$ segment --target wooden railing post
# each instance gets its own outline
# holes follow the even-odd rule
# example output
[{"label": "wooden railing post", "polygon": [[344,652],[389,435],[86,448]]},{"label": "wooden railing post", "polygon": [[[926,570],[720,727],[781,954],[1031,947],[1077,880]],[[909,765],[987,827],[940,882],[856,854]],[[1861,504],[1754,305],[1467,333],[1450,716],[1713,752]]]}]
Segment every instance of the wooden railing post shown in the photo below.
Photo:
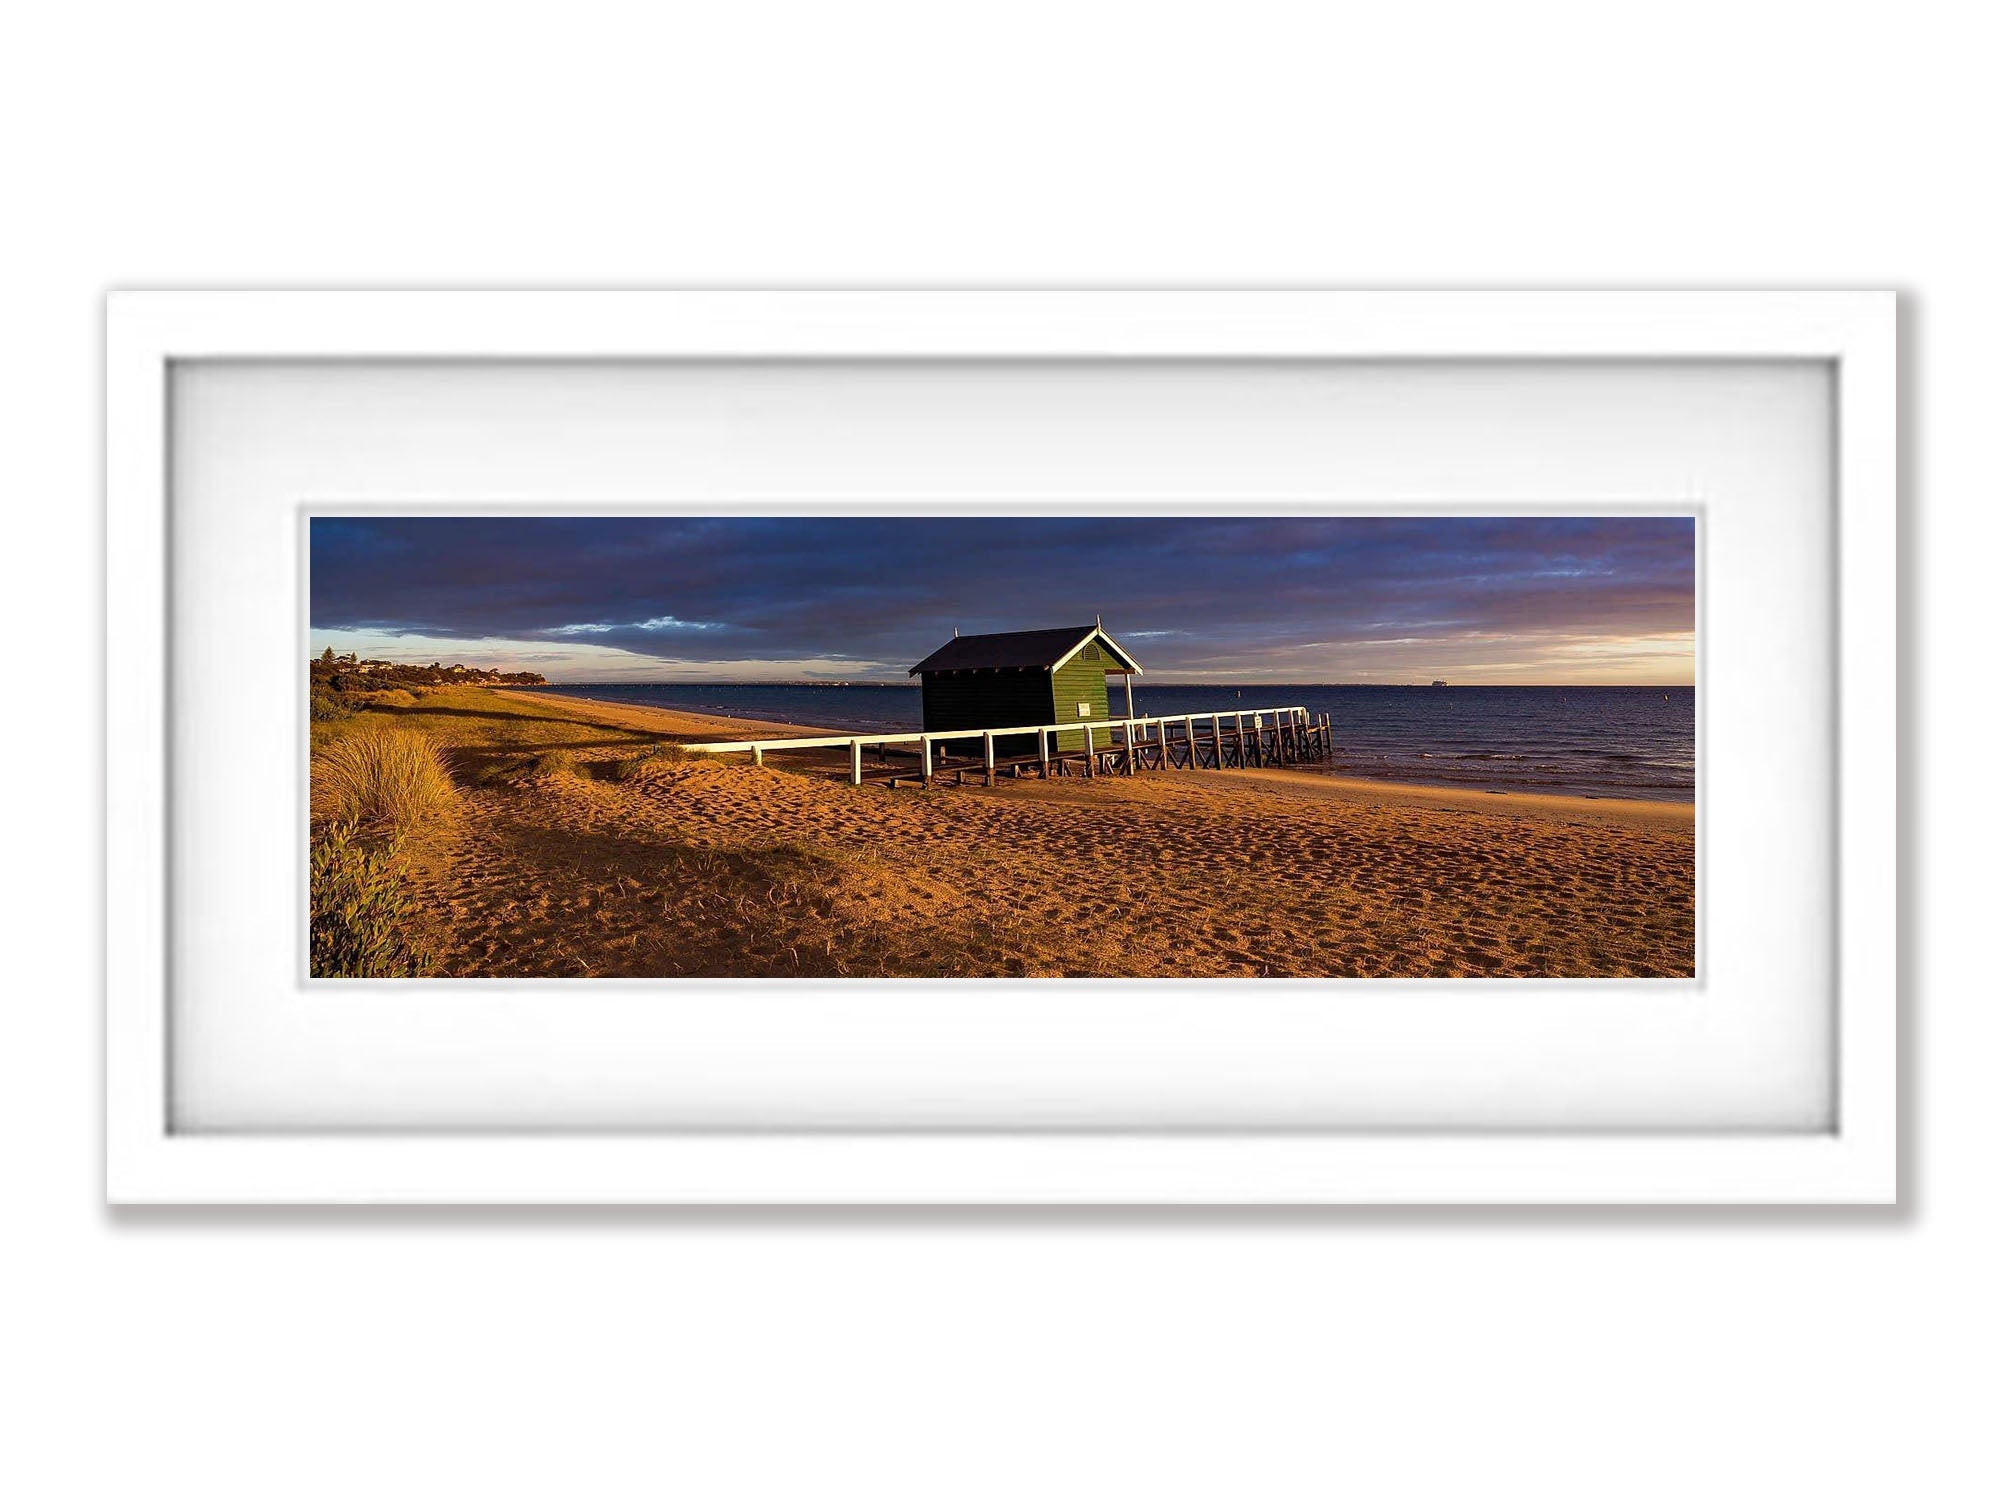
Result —
[{"label": "wooden railing post", "polygon": [[1085,775],[1093,778],[1096,772],[1093,725],[1085,724],[1084,729],[1086,745]]},{"label": "wooden railing post", "polygon": [[1049,732],[1046,725],[1037,730],[1040,765],[1042,779],[1047,780],[1050,773]]},{"label": "wooden railing post", "polygon": [[921,738],[921,767],[923,784],[927,787],[931,785],[933,773],[933,747],[931,737],[926,735]]},{"label": "wooden railing post", "polygon": [[763,747],[759,745],[752,746],[753,764],[758,767],[762,767],[763,763]]},{"label": "wooden railing post", "polygon": [[989,787],[995,786],[995,750],[993,733],[989,730],[983,733],[983,745],[985,784]]},{"label": "wooden railing post", "polygon": [[851,784],[857,786],[862,785],[862,741],[857,738],[851,743]]}]

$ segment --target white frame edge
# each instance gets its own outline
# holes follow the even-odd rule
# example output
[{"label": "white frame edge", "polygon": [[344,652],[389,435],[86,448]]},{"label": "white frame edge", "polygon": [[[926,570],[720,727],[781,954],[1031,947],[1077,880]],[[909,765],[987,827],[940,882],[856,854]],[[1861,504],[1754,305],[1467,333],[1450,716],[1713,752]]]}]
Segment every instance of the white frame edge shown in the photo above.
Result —
[{"label": "white frame edge", "polygon": [[[122,292],[109,295],[106,316],[107,736],[106,1196],[112,1203],[1257,1204],[1894,1204],[1897,1191],[1896,744],[1896,626],[1896,300],[1891,292],[704,292]],[[915,358],[1798,358],[1830,361],[1837,375],[1837,1122],[1830,1135],[820,1134],[181,1136],[168,1131],[167,787],[168,371],[174,361],[198,357]]]}]

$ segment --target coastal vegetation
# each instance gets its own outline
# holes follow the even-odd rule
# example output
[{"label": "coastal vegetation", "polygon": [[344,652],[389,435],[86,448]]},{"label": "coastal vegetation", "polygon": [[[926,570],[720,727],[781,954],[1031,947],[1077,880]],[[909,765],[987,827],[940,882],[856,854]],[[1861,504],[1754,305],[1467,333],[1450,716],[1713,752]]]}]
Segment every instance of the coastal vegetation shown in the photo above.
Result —
[{"label": "coastal vegetation", "polygon": [[407,850],[412,840],[436,836],[449,824],[457,808],[457,791],[439,748],[428,735],[384,718],[381,711],[415,705],[418,695],[405,687],[364,688],[331,686],[340,673],[318,671],[330,658],[313,663],[313,747],[310,770],[309,915],[311,973],[319,977],[418,977],[433,971],[434,961],[408,875]]},{"label": "coastal vegetation", "polygon": [[547,679],[537,672],[508,672],[435,662],[427,666],[358,658],[354,653],[339,655],[330,647],[311,661],[309,671],[313,684],[325,683],[334,692],[362,692],[392,688],[480,685],[528,686],[545,684]]},{"label": "coastal vegetation", "polygon": [[421,732],[368,722],[319,746],[312,755],[309,798],[311,812],[309,906],[311,972],[318,977],[416,977],[431,971],[432,961],[408,878],[404,850],[411,839],[440,830],[454,815],[457,793],[436,746]]},{"label": "coastal vegetation", "polygon": [[686,753],[683,742],[783,733],[789,727],[479,685],[424,684],[406,700],[383,693],[314,726],[315,871],[315,972],[505,976],[1245,976],[1688,975],[1694,967],[1694,835],[1691,805],[1389,785],[1305,771],[1179,771],[931,791],[848,786],[806,757],[759,766]]},{"label": "coastal vegetation", "polygon": [[330,646],[309,664],[310,717],[317,723],[339,719],[371,705],[409,706],[423,695],[441,688],[482,685],[522,687],[544,685],[547,679],[537,672],[507,672],[434,662],[426,666],[359,658],[353,653],[337,655]]},{"label": "coastal vegetation", "polygon": [[453,784],[434,744],[423,734],[373,722],[326,743],[314,757],[311,780],[311,803],[313,820],[403,833],[448,815],[455,796]]},{"label": "coastal vegetation", "polygon": [[370,839],[353,821],[316,825],[309,845],[310,971],[316,977],[420,977],[433,971],[434,961],[423,939],[418,905],[402,866],[402,836],[395,833]]}]

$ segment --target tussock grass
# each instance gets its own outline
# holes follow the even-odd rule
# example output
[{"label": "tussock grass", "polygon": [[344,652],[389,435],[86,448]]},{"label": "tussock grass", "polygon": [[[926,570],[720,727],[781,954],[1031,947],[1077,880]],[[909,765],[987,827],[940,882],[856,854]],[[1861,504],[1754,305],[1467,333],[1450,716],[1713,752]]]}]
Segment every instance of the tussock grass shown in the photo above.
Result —
[{"label": "tussock grass", "polygon": [[311,772],[311,808],[313,821],[407,830],[446,816],[455,802],[455,792],[438,750],[427,737],[414,731],[370,726],[331,740],[315,752]]},{"label": "tussock grass", "polygon": [[601,779],[617,783],[630,782],[649,766],[682,763],[694,758],[679,745],[657,744],[646,748],[632,757],[595,763],[595,773]]},{"label": "tussock grass", "polygon": [[577,758],[573,752],[565,749],[549,749],[536,754],[526,765],[525,774],[533,778],[554,777],[576,774],[578,766]]}]

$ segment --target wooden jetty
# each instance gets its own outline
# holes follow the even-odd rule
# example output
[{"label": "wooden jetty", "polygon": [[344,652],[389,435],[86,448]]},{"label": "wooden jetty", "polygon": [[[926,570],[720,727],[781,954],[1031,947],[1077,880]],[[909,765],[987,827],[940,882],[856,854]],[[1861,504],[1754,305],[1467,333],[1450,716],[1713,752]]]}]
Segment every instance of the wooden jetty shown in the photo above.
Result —
[{"label": "wooden jetty", "polygon": [[[962,786],[967,775],[981,776],[989,787],[1001,776],[1100,776],[1168,769],[1221,769],[1289,765],[1326,759],[1331,753],[1329,718],[1298,706],[1165,716],[1138,716],[1133,710],[1133,679],[1143,671],[1136,659],[1106,633],[1100,616],[1093,624],[964,636],[958,634],[908,670],[923,681],[923,730],[913,732],[712,742],[684,747],[711,754],[748,753],[759,766],[770,753],[845,751],[845,775],[852,783],[913,781],[928,786],[947,776]],[[1111,675],[1124,678],[1127,714],[1111,718],[1107,680]]]},{"label": "wooden jetty", "polygon": [[[1130,717],[1097,723],[1058,722],[964,730],[776,738],[687,744],[686,751],[716,755],[747,754],[760,767],[768,754],[845,750],[845,778],[856,786],[868,782],[933,784],[946,778],[961,786],[969,774],[993,786],[998,777],[1131,775],[1143,770],[1243,768],[1300,764],[1324,760],[1331,754],[1330,715],[1289,706],[1187,715]],[[1026,742],[1034,747],[1029,753],[996,753],[1003,740],[1011,747]]]}]

